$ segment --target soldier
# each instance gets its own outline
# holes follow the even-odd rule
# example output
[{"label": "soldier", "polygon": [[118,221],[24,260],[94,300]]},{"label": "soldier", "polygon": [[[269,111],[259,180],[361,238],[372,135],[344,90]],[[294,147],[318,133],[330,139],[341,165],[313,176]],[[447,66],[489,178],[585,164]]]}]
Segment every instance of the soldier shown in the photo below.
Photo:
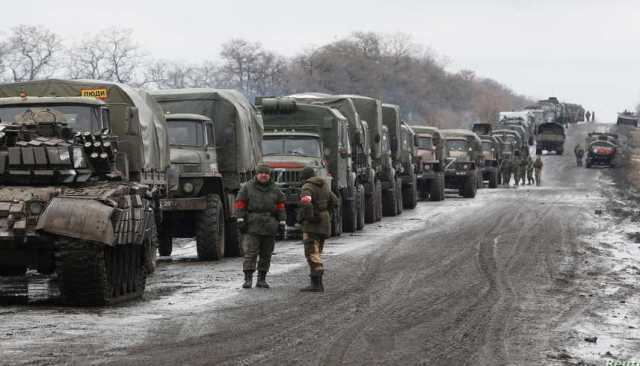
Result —
[{"label": "soldier", "polygon": [[255,178],[243,185],[238,193],[236,200],[236,207],[238,211],[238,229],[245,234],[243,239],[244,255],[243,271],[245,276],[245,281],[242,288],[252,288],[253,273],[256,269],[256,261],[259,255],[259,262],[257,267],[259,272],[256,287],[269,288],[265,278],[270,266],[271,256],[274,248],[275,238],[279,231],[283,229],[286,217],[285,208],[285,196],[271,179],[271,168],[265,164],[261,164],[257,167]]},{"label": "soldier", "polygon": [[502,182],[505,186],[509,186],[511,177],[511,167],[512,163],[510,157],[508,157],[503,160],[501,168],[502,178]]},{"label": "soldier", "polygon": [[538,155],[533,165],[535,170],[535,175],[536,185],[539,186],[541,185],[541,174],[543,166],[543,163],[540,155]]},{"label": "soldier", "polygon": [[530,155],[529,157],[528,155],[527,162],[527,176],[528,184],[531,185],[535,182],[534,177],[534,162]]},{"label": "soldier", "polygon": [[512,171],[514,179],[515,185],[519,185],[520,173],[520,169],[521,163],[519,151],[514,152],[514,157],[512,163]]},{"label": "soldier", "polygon": [[592,111],[591,114],[591,122],[595,122],[595,111]]},{"label": "soldier", "polygon": [[304,183],[301,192],[301,206],[299,220],[302,224],[303,239],[305,256],[310,268],[310,285],[300,290],[310,292],[320,292],[324,291],[322,279],[324,270],[321,256],[325,239],[331,235],[331,211],[338,206],[339,202],[329,186],[323,178],[315,176],[314,168],[306,167],[302,171],[301,178]]},{"label": "soldier", "polygon": [[525,185],[526,183],[526,176],[528,164],[528,160],[531,158],[529,156],[525,157],[526,156],[522,156],[520,162],[520,177],[521,185]]},{"label": "soldier", "polygon": [[576,159],[577,166],[580,167],[583,165],[583,157],[585,152],[584,150],[579,143],[575,146],[574,151],[574,152]]},{"label": "soldier", "polygon": [[589,122],[590,122],[590,119],[591,115],[590,111],[587,110],[586,113],[586,121]]}]

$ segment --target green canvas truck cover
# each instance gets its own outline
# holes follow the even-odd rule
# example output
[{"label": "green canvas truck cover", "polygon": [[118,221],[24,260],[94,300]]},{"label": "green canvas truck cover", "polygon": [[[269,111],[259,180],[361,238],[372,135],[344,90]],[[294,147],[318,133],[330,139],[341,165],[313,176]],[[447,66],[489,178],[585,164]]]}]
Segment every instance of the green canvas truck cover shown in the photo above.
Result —
[{"label": "green canvas truck cover", "polygon": [[219,148],[219,156],[218,166],[225,179],[226,184],[234,188],[235,184],[228,180],[227,176],[231,175],[251,173],[262,159],[261,149],[263,128],[262,120],[254,107],[239,91],[224,89],[200,88],[178,89],[152,91],[151,95],[158,101],[166,113],[191,113],[203,115],[209,117],[214,123],[217,143]]},{"label": "green canvas truck cover", "polygon": [[394,160],[399,160],[402,152],[400,141],[401,135],[402,134],[401,127],[400,110],[398,105],[390,104],[382,104],[383,120],[383,124],[387,127],[389,134],[390,140],[396,142],[391,144],[391,152]]},{"label": "green canvas truck cover", "polygon": [[380,100],[365,96],[357,95],[336,95],[335,97],[349,98],[353,101],[361,120],[366,121],[370,132],[371,140],[371,155],[373,159],[381,159],[382,155],[382,139],[383,131],[382,104]]},{"label": "green canvas truck cover", "polygon": [[[27,96],[54,97],[71,97],[81,96],[95,97],[104,101],[110,109],[111,131],[122,138],[122,143],[127,143],[126,151],[130,154],[131,164],[130,168],[135,171],[139,169],[165,171],[169,165],[169,157],[168,138],[166,122],[161,108],[146,92],[123,84],[97,80],[72,80],[49,79],[43,80],[4,84],[0,84],[0,97],[17,97],[24,92]],[[140,134],[143,144],[139,143],[138,138],[127,135],[129,115],[127,106],[137,108],[139,121],[141,129]]]}]

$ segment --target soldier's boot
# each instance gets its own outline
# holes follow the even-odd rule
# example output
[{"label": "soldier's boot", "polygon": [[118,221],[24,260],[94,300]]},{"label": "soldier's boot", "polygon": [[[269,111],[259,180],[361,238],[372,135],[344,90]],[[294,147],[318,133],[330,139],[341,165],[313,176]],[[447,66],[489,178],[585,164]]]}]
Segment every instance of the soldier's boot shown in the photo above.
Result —
[{"label": "soldier's boot", "polygon": [[310,285],[306,287],[301,289],[300,291],[305,292],[323,292],[324,288],[322,282],[322,273],[318,272],[313,272],[310,276]]},{"label": "soldier's boot", "polygon": [[269,284],[266,281],[266,276],[267,272],[265,271],[259,271],[258,278],[256,285],[256,287],[261,288],[270,288]]},{"label": "soldier's boot", "polygon": [[243,288],[247,289],[252,288],[253,274],[254,271],[250,270],[245,270],[244,272],[245,278],[242,287]]}]

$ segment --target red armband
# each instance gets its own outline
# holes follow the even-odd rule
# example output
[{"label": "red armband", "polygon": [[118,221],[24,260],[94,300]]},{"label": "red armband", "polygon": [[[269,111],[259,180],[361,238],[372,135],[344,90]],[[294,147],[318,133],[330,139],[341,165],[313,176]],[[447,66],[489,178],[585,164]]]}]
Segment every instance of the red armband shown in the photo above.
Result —
[{"label": "red armband", "polygon": [[285,208],[285,203],[281,202],[282,203],[277,203],[276,206],[277,209],[280,210],[284,210]]},{"label": "red armband", "polygon": [[236,200],[235,204],[235,208],[238,209],[245,209],[247,207],[247,203],[246,200]]}]

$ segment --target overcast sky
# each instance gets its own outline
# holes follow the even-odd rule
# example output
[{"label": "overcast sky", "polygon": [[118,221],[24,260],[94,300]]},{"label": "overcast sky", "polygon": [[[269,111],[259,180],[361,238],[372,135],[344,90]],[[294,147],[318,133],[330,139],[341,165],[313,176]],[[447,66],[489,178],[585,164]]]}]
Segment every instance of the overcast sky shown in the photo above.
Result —
[{"label": "overcast sky", "polygon": [[636,44],[640,37],[640,2],[631,0],[592,1],[588,0],[539,0],[535,1],[507,0],[481,0],[449,1],[411,0],[379,1],[375,0],[271,1],[212,0],[150,1],[146,0],[70,1],[23,0],[3,3],[2,30],[20,24],[43,25],[69,39],[111,26],[133,28],[135,37],[153,57],[195,62],[216,57],[223,42],[235,37],[261,42],[268,49],[290,56],[309,46],[319,46],[359,30],[392,33],[400,32],[412,35],[415,41],[434,50],[438,55],[449,59],[449,70],[472,69],[479,75],[494,78],[519,93],[538,99],[553,95],[565,101],[578,103],[596,111],[599,120],[614,121],[616,111],[635,106],[640,100],[640,47]]}]

